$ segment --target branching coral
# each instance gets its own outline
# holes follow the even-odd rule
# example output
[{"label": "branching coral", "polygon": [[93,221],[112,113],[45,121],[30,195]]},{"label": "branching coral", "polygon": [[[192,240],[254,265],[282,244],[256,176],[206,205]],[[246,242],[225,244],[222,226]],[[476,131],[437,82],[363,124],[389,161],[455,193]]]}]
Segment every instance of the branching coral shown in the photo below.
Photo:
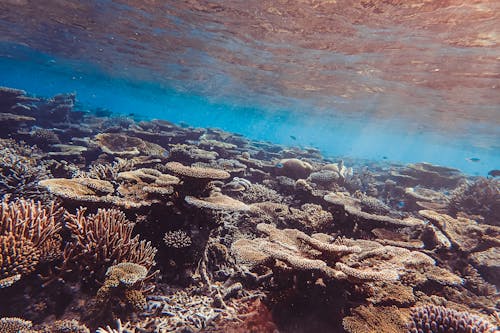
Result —
[{"label": "branching coral", "polygon": [[73,240],[67,244],[64,253],[64,269],[76,269],[82,271],[84,277],[103,281],[107,267],[120,262],[129,262],[141,265],[149,269],[155,264],[154,258],[157,250],[148,242],[139,240],[139,236],[132,237],[134,223],[127,220],[124,213],[118,210],[111,209],[107,210],[99,209],[96,214],[85,216],[86,208],[82,208],[77,211],[76,215],[68,214],[66,225],[71,232]]},{"label": "branching coral", "polygon": [[61,242],[58,233],[61,228],[61,223],[62,209],[58,207],[53,203],[49,206],[45,207],[39,202],[29,201],[21,199],[10,203],[6,197],[0,204],[0,284],[4,286],[8,286],[20,278],[20,276],[28,274],[35,270],[36,265],[40,262],[53,260],[61,254],[60,248]]}]

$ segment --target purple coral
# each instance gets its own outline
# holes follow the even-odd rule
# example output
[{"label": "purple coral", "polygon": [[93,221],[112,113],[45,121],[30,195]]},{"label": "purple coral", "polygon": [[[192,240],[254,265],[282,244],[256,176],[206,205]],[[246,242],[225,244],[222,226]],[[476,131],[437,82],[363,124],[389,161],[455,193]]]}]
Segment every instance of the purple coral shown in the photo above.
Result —
[{"label": "purple coral", "polygon": [[407,333],[467,333],[471,332],[482,333],[493,333],[498,332],[494,326],[486,320],[480,317],[467,312],[461,312],[441,306],[429,305],[423,306],[412,308],[412,318],[408,325]]}]

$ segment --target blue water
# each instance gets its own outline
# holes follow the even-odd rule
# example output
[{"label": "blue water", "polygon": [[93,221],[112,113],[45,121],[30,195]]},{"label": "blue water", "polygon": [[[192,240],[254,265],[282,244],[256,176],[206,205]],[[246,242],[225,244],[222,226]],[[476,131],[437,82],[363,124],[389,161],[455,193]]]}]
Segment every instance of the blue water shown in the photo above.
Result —
[{"label": "blue water", "polygon": [[[264,140],[286,145],[318,148],[327,156],[381,160],[386,157],[390,161],[407,163],[424,161],[454,167],[472,175],[486,175],[488,171],[500,167],[500,144],[483,148],[480,141],[474,141],[475,133],[468,133],[467,140],[452,138],[427,131],[407,132],[403,121],[398,122],[393,120],[359,121],[353,118],[315,115],[293,112],[272,107],[267,108],[256,100],[255,105],[239,106],[229,100],[216,102],[209,96],[200,96],[180,92],[153,82],[135,81],[104,72],[94,65],[74,61],[70,62],[31,50],[27,47],[3,43],[0,47],[0,85],[23,89],[30,93],[47,97],[61,93],[76,92],[78,101],[89,108],[106,108],[116,113],[127,115],[132,114],[137,118],[143,119],[162,118],[176,123],[184,122],[197,127],[215,127],[242,134],[252,139]],[[494,136],[500,139],[500,128]],[[479,158],[478,162],[468,161],[472,158]]]}]

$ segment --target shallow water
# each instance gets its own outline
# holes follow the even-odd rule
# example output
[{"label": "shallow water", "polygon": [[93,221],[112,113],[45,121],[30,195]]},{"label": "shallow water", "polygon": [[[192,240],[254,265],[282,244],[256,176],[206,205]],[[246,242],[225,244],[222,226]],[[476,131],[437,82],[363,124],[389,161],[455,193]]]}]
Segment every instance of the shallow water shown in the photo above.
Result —
[{"label": "shallow water", "polygon": [[500,90],[500,1],[381,1],[313,0],[241,1],[237,0],[135,1],[5,0],[0,2],[0,333],[26,333],[108,333],[221,332],[294,333],[321,332],[358,333],[435,333],[440,325],[450,332],[500,332]]},{"label": "shallow water", "polygon": [[[46,96],[64,91],[76,91],[80,102],[126,114],[188,122],[196,126],[212,126],[279,143],[318,147],[327,154],[377,159],[385,156],[394,161],[407,162],[427,161],[456,167],[468,173],[484,175],[499,165],[500,120],[498,84],[498,40],[499,4],[495,1],[446,1],[400,3],[392,2],[306,1],[302,2],[222,1],[150,2],[118,1],[81,4],[73,1],[51,1],[35,4],[20,0],[0,3],[2,84],[25,89]],[[470,163],[467,158],[480,158],[478,163]]]}]

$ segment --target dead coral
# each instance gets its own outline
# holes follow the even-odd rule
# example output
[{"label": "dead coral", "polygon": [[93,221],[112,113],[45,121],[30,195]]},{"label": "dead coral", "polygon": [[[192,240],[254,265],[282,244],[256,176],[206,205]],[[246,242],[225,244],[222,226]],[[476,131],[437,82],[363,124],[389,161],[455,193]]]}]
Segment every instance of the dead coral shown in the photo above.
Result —
[{"label": "dead coral", "polygon": [[487,178],[480,177],[471,182],[469,181],[465,182],[452,192],[449,204],[449,207],[451,214],[456,214],[459,212],[464,212],[470,215],[479,215],[483,217],[485,223],[500,226],[500,180],[493,178]]},{"label": "dead coral", "polygon": [[156,144],[145,141],[139,138],[117,133],[103,133],[95,135],[95,140],[104,153],[120,157],[129,157],[141,155],[158,156],[164,156],[166,150],[162,147]]},{"label": "dead coral", "polygon": [[90,283],[95,280],[100,281],[104,278],[106,267],[122,262],[129,262],[141,265],[149,269],[155,264],[154,258],[157,250],[148,242],[139,240],[139,236],[132,237],[132,231],[135,224],[127,220],[125,216],[121,211],[112,209],[106,210],[100,208],[96,214],[85,216],[86,208],[80,208],[75,215],[67,214],[67,221],[66,225],[71,232],[73,240],[67,244],[64,253],[63,271],[74,269],[82,272],[84,278],[91,278]]},{"label": "dead coral", "polygon": [[454,188],[464,177],[459,170],[443,166],[434,165],[429,163],[422,162],[422,163],[409,164],[405,167],[391,172],[392,177],[400,184],[405,184],[408,186],[415,186],[420,185],[436,189],[445,188]]},{"label": "dead coral", "polygon": [[34,198],[40,196],[42,192],[38,184],[39,180],[45,179],[49,177],[50,173],[41,161],[41,152],[36,148],[20,144],[13,140],[0,139],[0,195],[9,193],[13,197]]},{"label": "dead coral", "polygon": [[[318,277],[336,280],[346,280],[352,283],[358,283],[366,281],[395,281],[413,271],[429,272],[423,279],[434,279],[434,260],[423,253],[392,246],[383,246],[378,243],[369,241],[344,239],[336,242],[331,242],[328,236],[321,234],[316,234],[311,237],[295,229],[288,229],[280,230],[270,225],[260,224],[256,227],[262,232],[268,235],[268,238],[259,238],[251,240],[243,239],[236,241],[232,247],[233,252],[241,262],[249,264],[253,267],[265,265],[271,269],[284,264],[292,271],[313,273]],[[450,275],[448,283],[460,283],[461,279],[457,277],[453,279]]]}]

